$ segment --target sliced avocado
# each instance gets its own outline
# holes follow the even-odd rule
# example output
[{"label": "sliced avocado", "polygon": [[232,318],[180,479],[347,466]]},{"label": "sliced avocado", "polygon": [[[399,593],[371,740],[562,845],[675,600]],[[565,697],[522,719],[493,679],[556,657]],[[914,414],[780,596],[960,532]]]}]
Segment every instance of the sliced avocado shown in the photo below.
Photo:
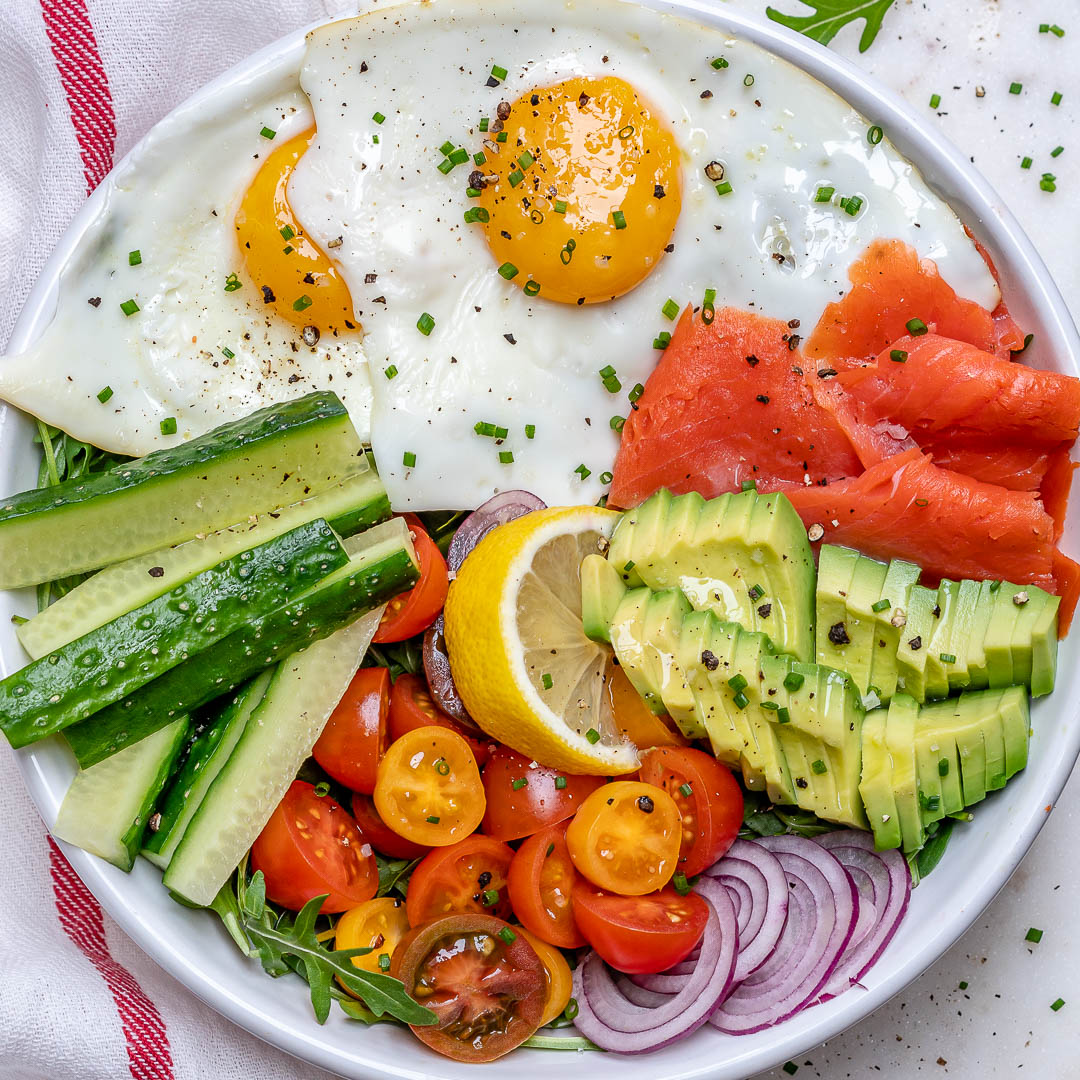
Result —
[{"label": "sliced avocado", "polygon": [[969,668],[969,660],[976,622],[981,622],[978,604],[981,593],[981,582],[968,579],[959,581],[953,604],[952,622],[948,652],[956,657],[955,662],[944,662],[951,692],[971,687],[971,674]]},{"label": "sliced avocado", "polygon": [[887,703],[896,691],[898,674],[897,653],[907,615],[908,600],[912,586],[918,583],[921,571],[917,565],[903,560],[891,560],[875,609],[876,620],[870,682],[875,688],[881,703]]},{"label": "sliced avocado", "polygon": [[903,851],[910,852],[918,850],[923,844],[925,837],[919,805],[914,739],[916,721],[919,711],[918,703],[907,694],[898,694],[891,700],[886,719],[886,744],[892,758],[894,795],[900,820]]},{"label": "sliced avocado", "polygon": [[941,809],[944,815],[958,813],[964,809],[964,802],[959,759],[954,737],[946,730],[931,726],[923,708],[916,725],[916,753],[920,778],[934,772],[938,778],[941,797]]},{"label": "sliced avocado", "polygon": [[[966,669],[957,673],[960,657],[956,651],[957,645],[954,639],[954,625],[956,621],[960,582],[943,578],[939,585],[936,604],[937,615],[927,655],[927,666],[928,680],[940,685],[943,681],[947,688],[952,688],[954,678],[965,684],[967,679]],[[930,696],[947,696],[947,689],[945,694]]]},{"label": "sliced avocado", "polygon": [[667,589],[652,593],[646,605],[643,626],[646,648],[654,651],[654,669],[657,673],[660,704],[678,723],[680,718],[693,717],[693,697],[680,661],[679,648],[682,620],[693,611],[687,598],[678,589]]},{"label": "sliced avocado", "polygon": [[643,574],[637,564],[651,558],[653,553],[662,547],[666,533],[667,514],[673,496],[665,489],[660,489],[636,508],[626,512],[615,528],[607,556],[630,589],[650,582],[649,577]]},{"label": "sliced avocado", "polygon": [[1013,601],[1013,596],[1022,591],[1021,587],[1005,582],[995,582],[990,585],[993,597],[993,606],[984,641],[984,648],[989,687],[1000,688],[1014,684],[1012,654],[1012,639],[1020,609]]},{"label": "sliced avocado", "polygon": [[1058,612],[1060,604],[1060,597],[1050,595],[1032,629],[1032,673],[1030,690],[1033,697],[1049,694],[1054,688],[1056,677],[1058,638]]},{"label": "sliced avocado", "polygon": [[738,635],[734,660],[735,670],[745,683],[741,691],[749,702],[742,711],[753,732],[762,764],[769,798],[776,803],[791,803],[796,800],[786,759],[773,727],[768,718],[771,708],[762,709],[762,701],[770,706],[774,703],[765,684],[764,663],[772,652],[772,645],[764,634],[743,632]]},{"label": "sliced avocado", "polygon": [[843,648],[846,664],[842,669],[850,675],[862,695],[868,693],[871,682],[871,672],[876,647],[877,617],[874,607],[880,600],[888,566],[861,554],[855,563],[846,598],[846,630],[851,643]]},{"label": "sliced avocado", "polygon": [[999,691],[967,691],[957,698],[927,704],[923,708],[920,719],[928,728],[939,732],[942,738],[950,737],[954,739],[959,759],[964,806],[970,806],[986,797],[986,751],[983,731],[988,716],[997,723],[997,703],[1000,699]]},{"label": "sliced avocado", "polygon": [[1028,695],[1022,686],[1014,686],[1005,689],[998,705],[998,710],[1001,716],[1004,741],[1006,778],[1010,778],[1027,765],[1030,734],[1030,715]]},{"label": "sliced avocado", "polygon": [[983,719],[982,725],[985,754],[985,779],[987,793],[1004,787],[1007,779],[1006,770],[1004,722],[1000,709],[1000,704],[1005,690],[987,690],[978,692],[980,697],[976,706],[970,700],[966,706],[977,708]]},{"label": "sliced avocado", "polygon": [[611,624],[610,635],[611,644],[621,666],[634,687],[653,712],[659,713],[665,712],[660,693],[659,673],[654,668],[655,653],[647,647],[644,629],[645,612],[652,592],[646,588],[629,589],[620,601]]},{"label": "sliced avocado", "polygon": [[879,708],[867,713],[863,723],[861,735],[862,749],[862,773],[859,789],[877,850],[901,848],[902,840],[899,815],[893,790],[892,761],[886,742],[886,725],[887,709]]},{"label": "sliced avocado", "polygon": [[1032,642],[1034,628],[1049,599],[1049,594],[1034,586],[1026,586],[1014,595],[1014,602],[1018,607],[1017,617],[1012,636],[1013,680],[1014,685],[1030,685],[1033,665]]},{"label": "sliced avocado", "polygon": [[585,635],[595,641],[609,643],[611,626],[616,610],[626,591],[626,586],[614,565],[601,555],[589,554],[583,559],[580,570],[582,597],[582,621]]},{"label": "sliced avocado", "polygon": [[924,829],[933,822],[941,819],[946,815],[943,781],[947,779],[942,777],[939,771],[939,763],[941,759],[940,744],[921,727],[917,717],[915,727],[914,747],[916,763],[918,804]]},{"label": "sliced avocado", "polygon": [[678,655],[683,672],[694,703],[692,716],[677,721],[683,734],[692,739],[707,738],[708,734],[695,690],[697,684],[707,685],[707,679],[702,666],[703,653],[708,647],[711,621],[714,617],[708,612],[693,611],[683,619],[679,634]]},{"label": "sliced avocado", "polygon": [[986,664],[985,640],[995,603],[995,593],[991,590],[994,583],[990,581],[981,581],[975,604],[975,612],[970,626],[967,653],[967,664],[969,679],[968,689],[984,689],[990,684]]},{"label": "sliced avocado", "polygon": [[854,570],[860,556],[855,550],[834,545],[824,544],[820,547],[816,591],[816,660],[819,664],[847,671],[851,637],[848,626],[849,617],[846,604]]},{"label": "sliced avocado", "polygon": [[865,715],[861,693],[852,679],[844,673],[823,668],[818,690],[822,699],[819,704],[819,713],[824,713],[825,743],[828,751],[830,771],[833,777],[836,804],[833,812],[821,815],[828,820],[866,829],[867,820],[858,788],[861,776],[861,730]]},{"label": "sliced avocado", "polygon": [[900,645],[897,652],[898,674],[897,686],[899,690],[920,702],[927,699],[927,659],[935,624],[935,617],[933,613],[937,606],[937,592],[915,584],[910,591],[905,624],[901,630]]},{"label": "sliced avocado", "polygon": [[[739,769],[747,749],[747,736],[728,709],[724,696],[718,688],[724,682],[714,681],[713,674],[724,680],[731,677],[733,670],[732,662],[738,630],[736,624],[723,624],[708,612],[694,612],[685,620],[680,641],[680,651],[685,660],[687,679],[695,701],[695,716],[709,738],[715,757],[732,768]],[[693,654],[698,655],[699,663],[691,664]]]}]

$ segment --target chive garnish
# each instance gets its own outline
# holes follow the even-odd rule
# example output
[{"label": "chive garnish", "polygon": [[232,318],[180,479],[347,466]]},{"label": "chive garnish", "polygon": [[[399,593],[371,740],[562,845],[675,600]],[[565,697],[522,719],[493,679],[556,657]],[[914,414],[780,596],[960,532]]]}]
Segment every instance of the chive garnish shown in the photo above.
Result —
[{"label": "chive garnish", "polygon": [[375,123],[380,125],[384,123],[385,119],[385,115],[377,111],[373,114],[372,119]]},{"label": "chive garnish", "polygon": [[623,567],[624,572],[629,572],[634,568],[636,564],[634,560],[628,560]]},{"label": "chive garnish", "polygon": [[957,659],[955,654],[947,653],[941,653],[939,656],[939,660],[944,664],[955,664]]},{"label": "chive garnish", "polygon": [[313,301],[307,294],[302,295],[293,302],[293,309],[297,311],[304,311],[312,305]]},{"label": "chive garnish", "polygon": [[487,223],[490,219],[489,211],[483,207],[472,207],[464,212],[463,219],[466,224],[471,224],[476,222]]},{"label": "chive garnish", "polygon": [[718,195],[723,196],[730,194],[733,190],[731,183],[726,180],[716,185],[716,191]]},{"label": "chive garnish", "polygon": [[853,217],[857,215],[863,204],[863,200],[860,196],[854,195],[840,200],[840,206],[848,215]]},{"label": "chive garnish", "polygon": [[492,77],[500,81],[505,80],[508,74],[507,69],[498,65],[493,65],[490,73]]},{"label": "chive garnish", "polygon": [[1043,173],[1040,182],[1040,189],[1047,192],[1052,192],[1056,191],[1056,177],[1050,173]]},{"label": "chive garnish", "polygon": [[403,465],[408,468],[414,467],[416,463],[416,456],[414,452],[408,451],[403,452]]},{"label": "chive garnish", "polygon": [[612,214],[613,223],[616,230],[621,230],[626,228],[627,224],[624,213],[620,210],[615,210]]},{"label": "chive garnish", "polygon": [[941,98],[940,94],[935,93],[931,95],[929,103],[931,109],[938,109],[941,102]]},{"label": "chive garnish", "polygon": [[1043,936],[1043,931],[1040,929],[1032,927],[1027,932],[1025,936],[1025,940],[1032,943],[1040,943]]},{"label": "chive garnish", "polygon": [[498,455],[501,464],[512,464],[514,461],[514,454],[510,451],[500,451]]},{"label": "chive garnish", "polygon": [[741,690],[734,695],[732,700],[736,707],[741,710],[746,708],[749,703],[749,699]]},{"label": "chive garnish", "polygon": [[439,816],[433,815],[427,817],[426,820],[429,823],[434,824],[438,824],[440,820]]},{"label": "chive garnish", "polygon": [[527,439],[532,440],[535,435],[536,429],[535,425],[530,423],[525,425],[525,434]]},{"label": "chive garnish", "polygon": [[393,379],[398,373],[397,365],[391,364],[384,369],[384,374],[387,379]]},{"label": "chive garnish", "polygon": [[224,291],[229,292],[235,291],[241,288],[242,284],[239,279],[236,273],[230,273],[225,280]]},{"label": "chive garnish", "polygon": [[447,175],[453,168],[453,163],[446,157],[437,167],[440,172],[444,175]]},{"label": "chive garnish", "polygon": [[508,176],[508,181],[513,188],[519,185],[524,178],[523,172],[515,168]]},{"label": "chive garnish", "polygon": [[599,732],[593,728],[591,728],[586,731],[585,736],[589,743],[594,745],[599,742],[601,737]]},{"label": "chive garnish", "polygon": [[493,906],[499,902],[499,894],[498,890],[488,889],[483,892],[482,897],[482,902],[484,906]]},{"label": "chive garnish", "polygon": [[764,590],[760,585],[755,584],[748,590],[748,594],[751,600],[755,601],[761,598],[764,594]]},{"label": "chive garnish", "polygon": [[613,480],[613,473],[606,471],[601,473],[599,477],[601,484],[606,485],[610,485]]},{"label": "chive garnish", "polygon": [[1033,163],[1033,159],[1029,156],[1025,156],[1021,162],[1021,169],[1030,169]]},{"label": "chive garnish", "polygon": [[890,608],[890,600],[887,598],[883,598],[871,605],[871,610],[876,613],[879,613]]},{"label": "chive garnish", "polygon": [[908,352],[900,349],[892,349],[890,352],[890,359],[895,362],[900,363],[905,363],[908,359]]},{"label": "chive garnish", "polygon": [[282,238],[286,241],[292,240],[296,235],[294,229],[289,225],[287,224],[278,230]]},{"label": "chive garnish", "polygon": [[439,148],[439,152],[446,158],[454,148],[454,145],[451,141],[447,140]]},{"label": "chive garnish", "polygon": [[813,773],[821,775],[827,773],[827,767],[825,763],[822,759],[816,759],[811,766]]},{"label": "chive garnish", "polygon": [[770,700],[765,700],[760,703],[760,707],[768,711],[778,711],[780,707],[777,702]]},{"label": "chive garnish", "polygon": [[512,783],[512,790],[517,791],[524,787],[528,784],[528,780],[525,776],[520,778],[516,778]]},{"label": "chive garnish", "polygon": [[567,209],[567,204],[564,200],[555,199],[553,205],[554,212],[561,214],[565,214]]},{"label": "chive garnish", "polygon": [[832,186],[819,186],[816,191],[814,201],[820,203],[825,203],[831,200],[835,193],[835,188]]},{"label": "chive garnish", "polygon": [[591,470],[589,469],[582,463],[574,471],[583,480],[587,479],[591,474]]},{"label": "chive garnish", "polygon": [[566,776],[556,776],[554,783],[556,790],[562,790],[566,788],[568,782]]},{"label": "chive garnish", "polygon": [[391,958],[389,954],[385,953],[381,953],[378,958],[378,964],[381,972],[387,972],[390,970],[391,962]]},{"label": "chive garnish", "polygon": [[504,279],[509,280],[513,279],[519,272],[517,267],[513,264],[509,262],[505,262],[498,268],[498,272]]},{"label": "chive garnish", "polygon": [[911,336],[920,336],[924,335],[929,331],[927,326],[918,316],[906,321],[905,326]]},{"label": "chive garnish", "polygon": [[481,133],[486,133],[489,129],[489,125],[490,121],[488,117],[484,117],[480,119],[478,127]]},{"label": "chive garnish", "polygon": [[535,161],[534,157],[527,150],[518,156],[518,163],[522,169],[522,170],[527,171]]},{"label": "chive garnish", "polygon": [[429,336],[435,325],[435,319],[428,313],[424,311],[419,318],[416,325],[422,334]]},{"label": "chive garnish", "polygon": [[473,160],[474,164],[478,165],[482,165],[486,163],[486,155],[482,152],[478,152],[473,155]]},{"label": "chive garnish", "polygon": [[626,421],[624,417],[618,416],[611,416],[609,423],[610,428],[615,431],[621,433]]},{"label": "chive garnish", "polygon": [[717,70],[719,70],[729,67],[729,62],[723,57],[718,57],[711,61],[711,67]]},{"label": "chive garnish", "polygon": [[790,723],[790,716],[789,711],[785,706],[778,709],[777,718],[777,722],[783,724]]},{"label": "chive garnish", "polygon": [[523,292],[528,296],[533,297],[539,294],[541,288],[539,282],[529,279],[523,287]]},{"label": "chive garnish", "polygon": [[548,673],[544,673],[541,679],[543,687],[546,690],[551,689],[553,684],[552,676]]},{"label": "chive garnish", "polygon": [[661,309],[663,314],[668,320],[673,321],[678,316],[680,309],[678,303],[672,298],[668,298]]},{"label": "chive garnish", "polygon": [[1063,1007],[1065,1003],[1064,999],[1059,997],[1056,1001],[1052,1003],[1050,1007],[1052,1011],[1058,1012]]},{"label": "chive garnish", "polygon": [[128,258],[129,266],[133,266],[140,265],[142,261],[141,251],[138,249],[134,249],[128,252]]},{"label": "chive garnish", "polygon": [[676,871],[672,878],[672,886],[679,895],[687,895],[691,890],[691,886],[684,871]]},{"label": "chive garnish", "polygon": [[134,299],[128,299],[120,304],[120,307],[125,316],[129,317],[141,310],[140,308]]},{"label": "chive garnish", "polygon": [[939,759],[938,768],[939,776],[944,777],[948,776],[950,769],[950,761],[946,758]]},{"label": "chive garnish", "polygon": [[109,401],[113,395],[114,392],[110,386],[106,385],[96,395],[99,402],[103,404]]},{"label": "chive garnish", "polygon": [[160,422],[159,426],[161,434],[166,435],[172,435],[176,433],[177,429],[177,422],[175,417],[167,417]]},{"label": "chive garnish", "polygon": [[671,338],[671,334],[665,331],[659,333],[657,337],[653,340],[653,349],[663,350],[670,344]]},{"label": "chive garnish", "polygon": [[496,137],[496,141],[500,143],[505,143],[507,140],[507,131],[503,131],[498,133]]},{"label": "chive garnish", "polygon": [[469,154],[467,150],[459,147],[446,156],[448,160],[453,166],[464,164],[469,160]]},{"label": "chive garnish", "polygon": [[872,145],[876,146],[883,140],[883,130],[881,126],[877,125],[872,125],[867,132],[867,141]]},{"label": "chive garnish", "polygon": [[742,480],[740,483],[740,491],[756,491],[756,481],[752,480]]},{"label": "chive garnish", "polygon": [[678,790],[685,798],[689,798],[692,794],[692,786],[688,783],[684,782],[680,786]]},{"label": "chive garnish", "polygon": [[222,354],[228,359],[232,359],[235,357],[235,353],[231,349],[224,345],[221,349]]},{"label": "chive garnish", "polygon": [[275,139],[276,131],[266,126],[263,126],[260,131],[261,136],[269,140]]},{"label": "chive garnish", "polygon": [[784,1072],[792,1076],[797,1072],[799,1067],[794,1062],[788,1061],[782,1067]]},{"label": "chive garnish", "polygon": [[743,690],[748,684],[747,679],[740,672],[727,680],[729,687],[736,692]]},{"label": "chive garnish", "polygon": [[800,673],[792,671],[787,674],[783,681],[784,688],[790,691],[798,691],[803,685],[806,677]]},{"label": "chive garnish", "polygon": [[442,776],[448,776],[451,770],[449,763],[444,758],[440,758],[434,763],[434,767],[437,773]]},{"label": "chive garnish", "polygon": [[1060,105],[1063,96],[1061,92],[1055,91],[1052,95],[1050,101],[1052,105],[1056,106]]},{"label": "chive garnish", "polygon": [[753,74],[748,73],[748,74],[744,76],[743,82],[744,86],[749,87],[754,86],[755,79]]},{"label": "chive garnish", "polygon": [[481,436],[494,437],[496,429],[495,424],[488,422],[478,421],[474,426],[474,431]]},{"label": "chive garnish", "polygon": [[642,397],[644,390],[644,385],[638,382],[628,393],[628,398],[631,404],[635,403]]},{"label": "chive garnish", "polygon": [[1022,90],[1022,83],[1016,82],[1011,82],[1009,89],[1009,93],[1015,95],[1019,95]]},{"label": "chive garnish", "polygon": [[1064,147],[1059,145],[1051,151],[1051,157],[1057,158],[1064,151]]}]

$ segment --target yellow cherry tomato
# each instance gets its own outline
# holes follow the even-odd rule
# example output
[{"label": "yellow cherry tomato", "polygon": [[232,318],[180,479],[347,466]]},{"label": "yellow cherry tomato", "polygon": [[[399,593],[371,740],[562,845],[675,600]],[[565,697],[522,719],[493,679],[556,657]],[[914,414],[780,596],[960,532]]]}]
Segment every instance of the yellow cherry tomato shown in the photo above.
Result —
[{"label": "yellow cherry tomato", "polygon": [[538,1026],[543,1027],[557,1018],[565,1010],[572,993],[572,974],[568,963],[560,950],[544,941],[521,926],[514,926],[514,932],[524,937],[533,948],[544,967],[547,975],[548,995],[543,1015]]},{"label": "yellow cherry tomato", "polygon": [[409,929],[405,903],[401,898],[382,897],[369,900],[350,909],[341,916],[335,927],[335,945],[336,949],[370,948],[372,952],[352,958],[354,967],[374,973],[388,972],[390,961],[396,947]]}]

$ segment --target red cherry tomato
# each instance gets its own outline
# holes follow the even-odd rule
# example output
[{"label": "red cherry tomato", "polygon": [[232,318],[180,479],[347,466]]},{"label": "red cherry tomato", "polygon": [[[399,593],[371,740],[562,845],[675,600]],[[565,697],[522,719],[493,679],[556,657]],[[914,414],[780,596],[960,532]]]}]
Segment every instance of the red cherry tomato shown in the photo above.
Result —
[{"label": "red cherry tomato", "polygon": [[643,974],[663,971],[686,958],[701,938],[708,918],[707,904],[695,893],[681,895],[671,888],[640,896],[622,896],[602,891],[581,880],[573,889],[572,900],[575,920],[583,935],[604,960],[617,970],[630,974]]},{"label": "red cherry tomato", "polygon": [[539,829],[571,817],[586,798],[594,791],[605,784],[604,778],[569,774],[541,765],[505,746],[498,745],[483,770],[487,808],[481,827],[485,834],[506,841],[533,834]]},{"label": "red cherry tomato", "polygon": [[652,750],[642,756],[641,781],[663,788],[675,802],[681,816],[682,830],[678,869],[688,877],[698,874],[718,860],[730,847],[743,823],[743,798],[741,789],[729,770],[708,753],[696,749],[663,747]]},{"label": "red cherry tomato", "polygon": [[543,1019],[550,992],[545,965],[525,936],[493,916],[473,913],[440,918],[403,938],[392,957],[391,974],[400,978],[410,996],[434,1011],[438,1019],[436,1025],[411,1027],[415,1035],[429,1047],[454,1060],[475,1063],[493,1061],[513,1049],[535,1032]]},{"label": "red cherry tomato", "polygon": [[448,728],[467,740],[479,766],[483,768],[489,757],[494,744],[491,740],[466,727],[439,709],[434,703],[425,680],[420,676],[404,673],[395,680],[391,694],[388,727],[391,742],[395,741],[407,732],[417,728],[435,725]]},{"label": "red cherry tomato", "polygon": [[489,914],[507,919],[513,913],[507,887],[507,878],[514,851],[505,844],[482,835],[474,834],[452,845],[432,850],[415,869],[410,879],[406,901],[410,926],[417,927],[448,914],[465,912]]},{"label": "red cherry tomato", "polygon": [[319,797],[311,784],[295,779],[252,847],[251,858],[253,869],[262,871],[265,879],[267,899],[296,912],[313,897],[329,894],[320,909],[325,913],[340,912],[372,898],[378,889],[378,870],[372,849],[349,813],[329,796]]},{"label": "red cherry tomato", "polygon": [[569,854],[565,840],[566,824],[560,823],[541,830],[525,840],[515,854],[508,875],[509,896],[514,913],[525,927],[542,940],[560,948],[571,949],[586,945],[586,940],[574,922],[571,904],[572,889],[579,878]]},{"label": "red cherry tomato", "polygon": [[391,683],[388,669],[380,667],[359,668],[338,705],[334,710],[312,751],[314,758],[327,774],[354,791],[370,794],[374,791],[378,765],[387,747],[387,724]]},{"label": "red cherry tomato", "polygon": [[397,859],[417,859],[427,854],[431,849],[404,838],[392,830],[381,818],[370,795],[357,793],[353,795],[351,802],[352,813],[365,837],[378,853]]},{"label": "red cherry tomato", "polygon": [[427,629],[434,621],[443,607],[447,596],[449,580],[445,558],[425,530],[416,515],[406,513],[405,519],[410,529],[419,565],[420,579],[413,588],[394,597],[387,606],[373,639],[377,643],[385,643],[403,641]]}]

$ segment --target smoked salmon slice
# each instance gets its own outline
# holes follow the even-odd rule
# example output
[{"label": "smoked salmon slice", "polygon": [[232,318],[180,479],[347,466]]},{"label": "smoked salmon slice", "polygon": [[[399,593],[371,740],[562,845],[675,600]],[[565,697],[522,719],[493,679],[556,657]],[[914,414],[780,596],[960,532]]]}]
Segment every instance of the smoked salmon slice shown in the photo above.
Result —
[{"label": "smoked salmon slice", "polygon": [[959,297],[943,278],[932,260],[920,258],[914,248],[899,240],[876,239],[848,270],[852,287],[839,302],[829,303],[806,344],[806,354],[820,369],[841,369],[872,361],[881,351],[907,333],[907,321],[917,318],[944,336],[955,338],[1008,360],[1009,351],[1023,347],[1023,335],[1002,306],[994,314],[972,301]]},{"label": "smoked salmon slice", "polygon": [[663,486],[678,494],[694,490],[709,498],[753,480],[761,491],[833,480],[862,472],[862,464],[834,416],[816,402],[803,373],[805,362],[797,348],[793,328],[784,322],[734,308],[717,309],[710,324],[688,307],[683,313],[668,346],[624,426],[609,496],[609,506],[632,507]]},{"label": "smoked salmon slice", "polygon": [[907,450],[867,469],[862,475],[826,486],[784,489],[807,526],[821,526],[825,542],[849,546],[879,559],[901,558],[919,563],[928,579],[949,578],[999,579],[1038,586],[1063,596],[1058,634],[1064,635],[1080,589],[1080,567],[1054,549],[1055,525],[1036,493],[1012,491],[936,466],[925,452]]}]

